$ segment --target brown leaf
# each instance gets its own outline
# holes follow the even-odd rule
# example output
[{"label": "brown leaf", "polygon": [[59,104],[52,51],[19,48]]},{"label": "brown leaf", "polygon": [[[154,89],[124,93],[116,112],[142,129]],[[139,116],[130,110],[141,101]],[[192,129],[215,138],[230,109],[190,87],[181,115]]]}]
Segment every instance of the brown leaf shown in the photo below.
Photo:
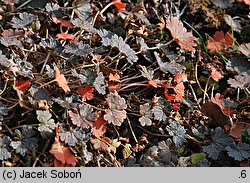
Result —
[{"label": "brown leaf", "polygon": [[218,105],[213,103],[214,102],[209,101],[209,102],[204,103],[202,106],[201,110],[204,114],[210,118],[211,118],[210,124],[216,126],[216,127],[220,127],[224,128],[225,125],[228,124],[228,120],[229,120],[228,116],[223,113],[221,109]]},{"label": "brown leaf", "polygon": [[90,141],[93,145],[94,149],[98,150],[107,151],[108,148],[110,143],[111,143],[111,140],[107,137],[103,137],[105,138],[90,138]]}]

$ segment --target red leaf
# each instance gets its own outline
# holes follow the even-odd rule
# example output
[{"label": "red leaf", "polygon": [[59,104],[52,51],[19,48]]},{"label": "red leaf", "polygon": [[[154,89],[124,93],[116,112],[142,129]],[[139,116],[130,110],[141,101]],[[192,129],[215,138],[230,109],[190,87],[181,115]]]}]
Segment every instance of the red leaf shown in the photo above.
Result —
[{"label": "red leaf", "polygon": [[183,98],[184,94],[185,87],[184,86],[183,82],[182,82],[178,84],[174,87],[175,94],[176,92],[175,101],[177,102],[181,102]]},{"label": "red leaf", "polygon": [[185,80],[185,76],[183,74],[177,73],[175,76],[174,81],[176,84],[174,88],[175,94],[176,92],[175,101],[178,102],[182,101],[184,94],[185,88],[183,82]]},{"label": "red leaf", "polygon": [[111,72],[109,76],[109,81],[113,81],[120,82],[120,77],[117,73],[113,74]]},{"label": "red leaf", "polygon": [[173,110],[180,110],[180,104],[178,103],[175,103],[171,104]]},{"label": "red leaf", "polygon": [[243,2],[248,5],[250,6],[250,0],[238,0],[239,2]]},{"label": "red leaf", "polygon": [[113,3],[116,7],[118,10],[118,11],[123,10],[125,10],[126,4],[121,2],[120,0],[114,0]]},{"label": "red leaf", "polygon": [[68,40],[74,40],[75,39],[75,35],[71,34],[62,33],[58,34],[55,36],[59,38],[59,39]]},{"label": "red leaf", "polygon": [[197,46],[196,45],[194,42],[196,38],[193,36],[191,32],[187,32],[186,28],[184,27],[182,22],[176,17],[172,17],[172,15],[169,20],[166,21],[166,26],[170,31],[173,38],[179,45],[181,48],[182,49],[187,50],[193,52],[196,50],[193,47]]},{"label": "red leaf", "polygon": [[168,94],[168,90],[169,89],[165,88],[164,93],[164,95],[167,100],[174,101],[175,99],[175,95],[170,95]]},{"label": "red leaf", "polygon": [[106,127],[107,121],[103,119],[102,113],[100,110],[98,113],[98,117],[94,124],[93,125],[92,129],[92,133],[95,137],[100,138],[106,131]]},{"label": "red leaf", "polygon": [[67,164],[70,165],[75,166],[77,161],[76,157],[72,154],[71,150],[67,147],[64,147],[63,144],[59,139],[59,124],[58,122],[55,129],[56,131],[56,135],[54,144],[52,146],[50,151],[49,152],[54,155],[56,159],[60,161],[63,165]]},{"label": "red leaf", "polygon": [[212,70],[210,74],[210,75],[214,80],[218,82],[222,77],[223,79],[223,75],[219,72],[213,67],[211,68]]},{"label": "red leaf", "polygon": [[185,89],[183,82],[184,81],[188,80],[186,79],[186,75],[184,74],[177,73],[175,76],[174,81],[175,86],[173,87],[175,94],[176,95],[169,95],[168,93],[168,89],[166,88],[164,92],[164,94],[167,100],[178,102],[181,102],[183,98]]},{"label": "red leaf", "polygon": [[212,36],[214,37],[209,37],[208,42],[208,49],[211,51],[219,51],[223,50],[227,47],[233,45],[233,41],[234,42],[230,34],[228,33],[224,34],[223,31],[216,31],[214,35]]},{"label": "red leaf", "polygon": [[88,100],[92,100],[94,95],[93,92],[94,92],[94,88],[89,85],[87,85],[84,89],[83,91],[81,84],[80,87],[77,91],[78,94],[82,95],[82,100],[84,101]]},{"label": "red leaf", "polygon": [[55,80],[58,84],[60,88],[61,87],[65,92],[66,93],[70,92],[70,87],[69,89],[68,83],[66,79],[63,74],[60,73],[60,71],[57,66],[54,66],[55,76]]},{"label": "red leaf", "polygon": [[31,82],[28,80],[30,79],[24,78],[17,78],[14,85],[13,84],[13,88],[16,90],[19,90],[23,92],[23,93],[28,90],[29,86],[30,88]]},{"label": "red leaf", "polygon": [[69,28],[73,28],[74,27],[72,23],[70,21],[62,20],[61,21],[61,26]]}]

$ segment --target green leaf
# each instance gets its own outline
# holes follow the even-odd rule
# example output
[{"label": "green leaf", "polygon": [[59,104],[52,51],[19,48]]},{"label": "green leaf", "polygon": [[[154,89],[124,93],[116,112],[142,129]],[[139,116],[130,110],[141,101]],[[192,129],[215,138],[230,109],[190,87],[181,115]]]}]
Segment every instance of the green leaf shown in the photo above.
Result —
[{"label": "green leaf", "polygon": [[206,154],[204,153],[195,153],[191,155],[191,161],[193,165],[195,165],[201,160],[207,159],[206,158]]}]

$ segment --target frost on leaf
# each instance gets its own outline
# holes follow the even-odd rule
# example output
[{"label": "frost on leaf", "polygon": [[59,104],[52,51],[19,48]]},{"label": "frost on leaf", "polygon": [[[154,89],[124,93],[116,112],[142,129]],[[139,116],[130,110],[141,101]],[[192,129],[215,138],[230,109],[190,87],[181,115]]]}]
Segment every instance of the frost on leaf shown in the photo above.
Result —
[{"label": "frost on leaf", "polygon": [[104,115],[104,119],[108,121],[108,123],[112,123],[114,125],[121,126],[121,125],[126,117],[127,117],[127,114],[125,110],[127,107],[127,105],[125,99],[119,96],[119,94],[115,91],[116,92],[112,93],[109,94],[107,99],[106,100],[108,103],[109,109],[106,110],[106,114]]},{"label": "frost on leaf", "polygon": [[246,43],[248,44],[241,44],[238,48],[239,51],[243,54],[249,58],[250,58],[250,43]]},{"label": "frost on leaf", "polygon": [[171,17],[167,20],[166,21],[166,28],[168,28],[169,29],[174,40],[178,43],[181,48],[182,49],[187,50],[193,52],[195,51],[194,47],[197,45],[194,42],[196,38],[193,36],[191,32],[187,32],[187,29],[184,27],[182,22],[176,17],[169,16]]},{"label": "frost on leaf", "polygon": [[139,111],[142,116],[142,117],[139,118],[139,122],[140,122],[142,126],[150,126],[152,125],[152,121],[153,120],[149,119],[153,117],[153,112],[151,110],[151,105],[148,103],[144,103],[146,104],[140,105],[140,111]]},{"label": "frost on leaf", "polygon": [[8,109],[0,100],[0,121],[4,120],[3,119],[3,116],[8,115]]},{"label": "frost on leaf", "polygon": [[51,137],[49,136],[53,133],[52,132],[55,128],[55,126],[54,119],[51,119],[52,115],[51,114],[48,110],[43,111],[41,110],[37,110],[36,112],[38,121],[42,124],[39,124],[38,131],[40,131],[43,138],[44,138]]},{"label": "frost on leaf", "polygon": [[248,72],[246,73],[250,74],[250,62],[246,59],[242,57],[234,57],[230,59],[226,64],[226,69],[232,72],[238,72],[236,73],[240,74],[244,72]]},{"label": "frost on leaf", "polygon": [[167,119],[168,114],[169,116],[170,110],[170,102],[166,100],[161,97],[159,98],[158,98],[155,104],[152,109],[152,111],[154,115],[154,119],[160,121],[166,121]]},{"label": "frost on leaf", "polygon": [[23,28],[28,25],[32,23],[37,17],[38,16],[35,16],[32,14],[25,12],[21,13],[20,14],[19,12],[18,17],[13,17],[11,21],[13,23],[12,26],[14,28]]},{"label": "frost on leaf", "polygon": [[74,10],[74,11],[81,20],[83,21],[91,24],[93,20],[92,15],[92,8],[89,0],[77,0],[72,3]]},{"label": "frost on leaf", "polygon": [[52,38],[47,38],[49,39],[42,38],[40,43],[39,44],[39,45],[44,48],[57,49],[55,48],[59,46],[59,43],[56,39]]},{"label": "frost on leaf", "polygon": [[98,77],[97,76],[96,70],[90,68],[86,70],[82,70],[83,75],[86,77],[86,81],[85,82],[90,85],[91,85],[96,81],[94,80]]},{"label": "frost on leaf", "polygon": [[232,5],[230,0],[211,0],[212,3],[216,6],[223,9],[231,7]]},{"label": "frost on leaf", "polygon": [[75,102],[75,98],[72,96],[68,97],[67,97],[63,100],[60,98],[53,98],[53,101],[57,103],[62,107],[68,109],[74,108],[78,106],[77,105]]},{"label": "frost on leaf", "polygon": [[237,19],[237,17],[233,17],[233,19],[230,15],[226,14],[224,15],[224,19],[229,26],[235,31],[237,32],[241,32],[242,28],[241,23],[240,25],[240,20]]},{"label": "frost on leaf", "polygon": [[75,77],[79,79],[82,84],[86,83],[87,78],[83,75],[82,74],[78,74],[76,70],[74,69],[72,69],[71,72],[73,77]]},{"label": "frost on leaf", "polygon": [[1,65],[7,68],[11,65],[11,61],[8,60],[4,54],[3,55],[1,49],[0,51],[0,65]]},{"label": "frost on leaf", "polygon": [[25,77],[33,78],[33,71],[32,73],[33,66],[30,62],[23,60],[19,58],[17,58],[15,59],[16,65],[16,66],[18,69],[17,73],[18,72],[21,75]]},{"label": "frost on leaf", "polygon": [[186,142],[186,131],[184,127],[179,124],[181,123],[174,121],[172,122],[167,126],[166,127],[167,132],[168,130],[169,135],[173,136],[173,142],[175,143],[176,147],[180,147],[182,144]]},{"label": "frost on leaf", "polygon": [[92,49],[88,44],[83,44],[82,40],[81,43],[80,41],[77,45],[74,43],[70,45],[66,45],[64,49],[65,54],[66,53],[68,53],[78,56],[83,56],[81,57],[87,56],[94,51]]},{"label": "frost on leaf", "polygon": [[136,41],[137,43],[140,47],[140,52],[145,58],[148,62],[152,63],[153,57],[152,59],[151,52],[147,49],[149,49],[148,45],[144,42],[146,41],[141,37],[136,37]]},{"label": "frost on leaf", "polygon": [[130,64],[133,64],[133,62],[137,62],[138,58],[136,55],[136,52],[132,49],[130,47],[123,39],[122,37],[118,36],[115,34],[109,31],[103,30],[99,30],[98,33],[102,39],[102,42],[104,46],[108,46],[115,47],[122,53],[126,56],[127,59]]},{"label": "frost on leaf", "polygon": [[48,12],[53,12],[54,11],[59,10],[60,6],[56,3],[47,3],[45,7],[47,13]]},{"label": "frost on leaf", "polygon": [[2,136],[4,137],[0,137],[0,158],[1,162],[3,160],[8,160],[6,159],[11,158],[11,146],[10,148],[11,139],[7,136]]},{"label": "frost on leaf", "polygon": [[229,82],[227,83],[231,85],[230,86],[234,88],[238,88],[242,89],[246,88],[250,86],[250,75],[248,73],[244,72],[239,75],[235,76],[234,75],[234,79],[230,78],[229,78],[227,82]]},{"label": "frost on leaf", "polygon": [[37,147],[38,147],[38,143],[37,145],[38,139],[32,136],[36,135],[35,134],[35,131],[33,130],[31,126],[23,126],[22,131],[21,133],[18,129],[15,130],[14,137],[15,141],[13,141],[9,144],[15,149],[15,152],[21,154],[23,156],[25,156],[26,152],[30,150],[32,150]]},{"label": "frost on leaf", "polygon": [[111,46],[114,47],[118,48],[119,51],[125,55],[127,59],[130,64],[133,64],[133,62],[137,62],[138,58],[136,55],[136,53],[133,49],[132,50],[128,44],[126,44],[122,37],[118,36],[116,34],[112,36],[111,42]]},{"label": "frost on leaf", "polygon": [[59,131],[60,140],[66,143],[70,146],[74,146],[80,141],[78,140],[83,140],[88,138],[90,137],[90,133],[88,134],[80,127],[73,128],[73,127],[63,124],[61,124],[60,127],[60,133]]},{"label": "frost on leaf", "polygon": [[7,47],[10,46],[15,45],[21,47],[22,47],[21,41],[20,40],[24,35],[24,34],[23,30],[17,30],[19,29],[13,30],[14,29],[9,29],[7,30],[3,30],[3,32],[1,34],[0,40],[1,44],[2,44]]},{"label": "frost on leaf", "polygon": [[79,105],[79,111],[76,112],[78,113],[75,113],[71,111],[69,111],[69,115],[71,119],[73,124],[79,127],[81,126],[83,129],[92,127],[92,123],[96,120],[98,116],[96,112],[93,112],[93,107],[92,109],[90,105],[81,104],[83,105]]},{"label": "frost on leaf", "polygon": [[104,80],[105,79],[102,72],[99,72],[93,84],[93,85],[98,92],[100,94],[105,95],[106,93],[105,89],[106,89],[105,85]]},{"label": "frost on leaf", "polygon": [[140,71],[143,77],[145,77],[148,81],[149,84],[155,87],[161,86],[162,85],[159,80],[155,79],[153,79],[154,75],[154,71],[150,69],[146,70],[148,69],[144,66],[139,65],[141,69]]},{"label": "frost on leaf", "polygon": [[158,64],[160,68],[163,72],[167,74],[170,73],[174,75],[174,74],[178,73],[182,73],[182,71],[186,69],[184,66],[178,63],[177,63],[173,60],[170,62],[163,62],[162,59],[164,58],[160,57],[159,53],[155,52],[154,53],[154,54],[156,58]]},{"label": "frost on leaf", "polygon": [[229,156],[234,158],[234,159],[238,161],[242,161],[242,160],[250,158],[250,145],[248,144],[244,144],[246,143],[239,142],[236,147],[235,143],[233,146],[227,146],[226,149]]},{"label": "frost on leaf", "polygon": [[216,129],[211,132],[211,141],[206,141],[204,142],[209,144],[205,146],[203,146],[203,151],[207,153],[209,157],[215,160],[218,159],[220,152],[225,150],[225,147],[233,145],[233,141],[231,137],[220,127],[217,127]]}]

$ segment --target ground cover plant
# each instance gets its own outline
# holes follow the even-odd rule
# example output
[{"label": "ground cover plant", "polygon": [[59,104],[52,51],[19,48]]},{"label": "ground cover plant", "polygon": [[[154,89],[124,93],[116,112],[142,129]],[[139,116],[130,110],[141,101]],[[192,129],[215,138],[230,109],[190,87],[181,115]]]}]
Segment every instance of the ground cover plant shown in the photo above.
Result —
[{"label": "ground cover plant", "polygon": [[0,166],[64,166],[109,167],[180,167],[249,166],[250,150],[250,34],[250,0],[244,0],[124,0],[104,1],[76,0],[47,0],[29,1],[17,0],[0,0],[0,156]]}]

